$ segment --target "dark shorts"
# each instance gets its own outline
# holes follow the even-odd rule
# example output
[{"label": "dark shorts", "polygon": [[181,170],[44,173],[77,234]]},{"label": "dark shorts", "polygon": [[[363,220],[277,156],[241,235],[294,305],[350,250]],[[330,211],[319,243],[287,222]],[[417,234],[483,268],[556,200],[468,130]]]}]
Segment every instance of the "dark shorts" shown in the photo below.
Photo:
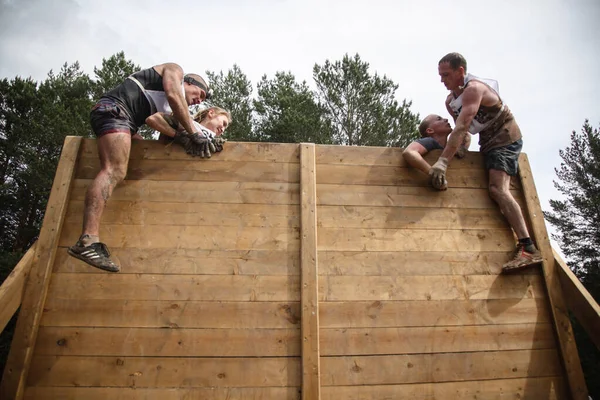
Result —
[{"label": "dark shorts", "polygon": [[486,170],[493,169],[505,171],[509,176],[516,176],[518,171],[518,157],[521,152],[523,143],[522,139],[520,139],[506,146],[491,149],[491,150],[484,154]]},{"label": "dark shorts", "polygon": [[101,98],[93,107],[90,114],[90,120],[92,129],[96,136],[99,137],[109,133],[129,131],[132,136],[137,132],[138,128],[132,121],[128,113],[123,106],[118,104],[115,100],[107,98]]}]

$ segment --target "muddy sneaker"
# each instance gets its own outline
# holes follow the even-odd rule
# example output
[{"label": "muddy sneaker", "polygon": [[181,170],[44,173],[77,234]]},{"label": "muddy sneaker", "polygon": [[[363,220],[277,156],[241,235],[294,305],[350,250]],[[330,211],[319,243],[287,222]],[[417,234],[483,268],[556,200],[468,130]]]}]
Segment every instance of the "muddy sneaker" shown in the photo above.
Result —
[{"label": "muddy sneaker", "polygon": [[515,255],[513,259],[507,263],[503,265],[503,272],[510,272],[528,267],[542,262],[543,258],[540,251],[536,249],[532,252],[528,252],[523,245],[519,244],[516,251]]},{"label": "muddy sneaker", "polygon": [[90,265],[103,270],[111,272],[119,272],[120,267],[110,259],[110,253],[106,245],[100,242],[93,243],[88,246],[84,246],[82,242],[78,241],[74,246],[69,247],[68,252],[70,255],[83,261]]}]

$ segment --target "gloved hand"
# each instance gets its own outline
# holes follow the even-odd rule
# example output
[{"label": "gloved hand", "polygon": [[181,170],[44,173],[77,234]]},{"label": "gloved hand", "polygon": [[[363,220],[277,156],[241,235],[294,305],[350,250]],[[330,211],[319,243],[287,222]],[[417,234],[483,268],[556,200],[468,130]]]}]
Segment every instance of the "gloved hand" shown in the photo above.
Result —
[{"label": "gloved hand", "polygon": [[467,153],[468,149],[463,145],[461,145],[458,149],[455,155],[456,155],[457,158],[461,159],[465,157]]},{"label": "gloved hand", "polygon": [[216,153],[216,148],[211,139],[197,132],[195,132],[189,135],[190,140],[198,147],[194,153],[195,156],[210,158],[215,151]]},{"label": "gloved hand", "polygon": [[194,155],[193,152],[194,143],[191,140],[189,136],[186,132],[181,131],[177,131],[173,139],[174,143],[176,143],[180,145],[185,149],[186,153],[190,155]]},{"label": "gloved hand", "polygon": [[431,179],[431,183],[434,188],[438,190],[446,190],[447,188],[446,172],[448,164],[448,159],[444,157],[440,157],[436,163],[432,166],[429,172]]},{"label": "gloved hand", "polygon": [[217,152],[221,152],[223,149],[224,142],[228,141],[220,136],[218,136],[214,138],[213,138],[212,142],[215,148],[216,153]]}]

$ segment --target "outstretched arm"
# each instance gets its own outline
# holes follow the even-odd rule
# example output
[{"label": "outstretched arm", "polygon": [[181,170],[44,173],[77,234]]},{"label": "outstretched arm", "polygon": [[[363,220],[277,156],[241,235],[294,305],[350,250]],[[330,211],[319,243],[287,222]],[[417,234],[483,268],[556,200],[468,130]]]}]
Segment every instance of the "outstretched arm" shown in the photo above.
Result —
[{"label": "outstretched arm", "polygon": [[415,141],[409,144],[405,149],[402,154],[407,163],[411,166],[421,171],[426,174],[428,174],[431,167],[428,162],[424,160],[423,156],[429,152],[424,146],[419,143]]},{"label": "outstretched arm", "polygon": [[469,134],[468,129],[480,106],[483,95],[483,90],[477,85],[471,85],[465,89],[462,95],[462,109],[456,121],[456,125],[449,137],[445,148],[440,157],[444,157],[448,162],[452,159],[459,148]]},{"label": "outstretched arm", "polygon": [[178,65],[173,63],[168,63],[163,66],[162,76],[163,80],[163,86],[168,102],[172,109],[174,116],[181,124],[188,133],[193,133],[195,132],[191,117],[189,113],[189,108],[182,89],[182,86],[184,75],[182,68]]},{"label": "outstretched arm", "polygon": [[145,122],[148,126],[157,131],[170,137],[174,137],[177,131],[177,128],[179,124],[175,118],[168,114],[159,112],[152,115],[145,120]]}]

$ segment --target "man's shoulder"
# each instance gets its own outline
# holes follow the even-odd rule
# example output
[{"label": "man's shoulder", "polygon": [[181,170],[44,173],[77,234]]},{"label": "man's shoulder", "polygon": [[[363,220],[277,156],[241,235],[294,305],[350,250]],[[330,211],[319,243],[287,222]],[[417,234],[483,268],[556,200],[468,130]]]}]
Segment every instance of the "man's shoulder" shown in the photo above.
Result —
[{"label": "man's shoulder", "polygon": [[443,146],[440,145],[439,142],[432,137],[423,137],[415,140],[414,142],[418,143],[424,147],[427,151],[430,151],[438,149],[443,149]]}]

